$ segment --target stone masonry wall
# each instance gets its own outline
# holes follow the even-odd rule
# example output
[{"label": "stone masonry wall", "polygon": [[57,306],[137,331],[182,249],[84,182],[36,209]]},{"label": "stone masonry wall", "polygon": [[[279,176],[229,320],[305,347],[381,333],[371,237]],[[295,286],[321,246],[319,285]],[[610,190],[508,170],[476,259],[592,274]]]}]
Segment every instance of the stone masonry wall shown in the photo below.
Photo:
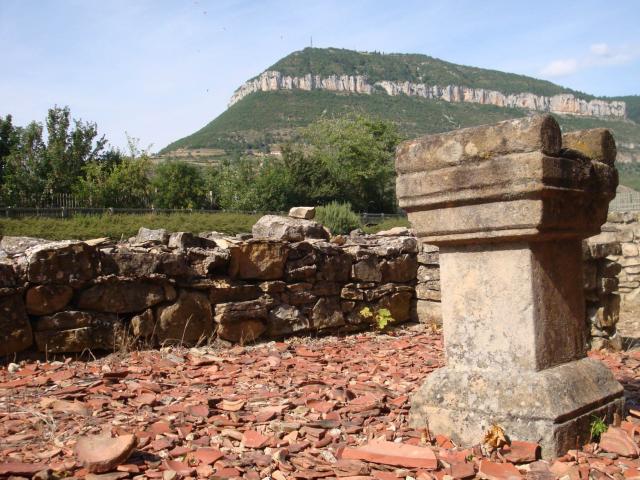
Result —
[{"label": "stone masonry wall", "polygon": [[[127,242],[113,243],[106,239],[55,242],[23,237],[5,237],[0,240],[0,355],[5,356],[28,349],[54,353],[117,349],[132,343],[153,346],[168,344],[195,345],[217,338],[232,342],[249,342],[253,340],[336,330],[347,331],[371,327],[379,310],[386,307],[396,323],[414,320],[441,326],[439,253],[437,247],[419,244],[409,230],[400,228],[374,235],[355,234],[330,238],[323,226],[307,220],[265,216],[254,227],[253,238],[230,237],[210,231],[198,235],[143,229]],[[640,290],[640,262],[637,218],[612,216],[605,232],[584,243],[586,311],[594,348],[621,348],[616,331],[622,295],[636,295]]]},{"label": "stone masonry wall", "polygon": [[350,330],[366,327],[375,321],[373,316],[359,313],[367,306],[374,315],[382,308],[388,309],[396,322],[404,322],[412,317],[417,261],[417,240],[411,236],[366,236],[336,237],[333,243],[319,238],[273,240],[262,238],[243,240],[212,233],[198,235],[141,229],[138,236],[127,242],[114,244],[107,240],[49,242],[31,238],[4,237],[0,242],[0,355],[5,356],[31,348],[51,353],[117,349],[127,342],[135,340],[149,346],[180,343],[192,345],[218,338],[234,342],[246,342],[265,337],[273,338],[332,329]]}]

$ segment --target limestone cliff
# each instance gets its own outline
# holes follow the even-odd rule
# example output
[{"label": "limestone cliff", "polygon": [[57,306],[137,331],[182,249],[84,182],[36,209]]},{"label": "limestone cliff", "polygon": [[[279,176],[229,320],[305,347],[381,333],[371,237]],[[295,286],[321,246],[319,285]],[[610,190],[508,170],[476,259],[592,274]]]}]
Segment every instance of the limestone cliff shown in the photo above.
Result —
[{"label": "limestone cliff", "polygon": [[626,103],[621,101],[608,101],[596,99],[589,101],[577,98],[571,94],[560,94],[549,97],[525,92],[514,94],[505,94],[498,91],[454,85],[441,86],[418,83],[383,80],[370,84],[364,75],[330,75],[325,77],[309,74],[299,77],[284,75],[278,71],[270,70],[247,82],[235,91],[230,100],[229,107],[249,94],[260,91],[265,92],[281,90],[321,90],[350,93],[369,94],[379,92],[394,96],[401,94],[451,102],[464,102],[505,107],[515,107],[547,112],[598,117],[609,117],[626,118]]}]

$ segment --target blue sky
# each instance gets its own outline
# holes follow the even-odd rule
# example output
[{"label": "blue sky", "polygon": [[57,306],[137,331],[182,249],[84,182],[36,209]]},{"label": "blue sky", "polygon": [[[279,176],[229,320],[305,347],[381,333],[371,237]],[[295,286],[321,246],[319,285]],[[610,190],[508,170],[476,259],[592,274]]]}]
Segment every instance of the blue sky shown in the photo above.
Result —
[{"label": "blue sky", "polygon": [[198,129],[223,112],[230,96],[239,85],[291,52],[308,46],[313,36],[313,46],[426,54],[453,62],[535,76],[596,95],[640,94],[640,2],[634,0],[604,1],[417,1],[385,2],[355,0],[295,1],[191,0],[0,0],[0,41],[3,67],[0,71],[0,115],[11,113],[18,124],[44,119],[48,107],[68,104],[74,117],[94,121],[115,146],[125,146],[125,131],[156,151],[172,141]]}]

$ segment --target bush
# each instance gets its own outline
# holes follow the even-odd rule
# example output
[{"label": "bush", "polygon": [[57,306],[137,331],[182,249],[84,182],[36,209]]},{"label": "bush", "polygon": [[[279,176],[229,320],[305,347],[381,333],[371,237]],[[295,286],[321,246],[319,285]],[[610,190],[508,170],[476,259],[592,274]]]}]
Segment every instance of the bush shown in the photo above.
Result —
[{"label": "bush", "polygon": [[167,160],[157,166],[152,184],[155,190],[154,201],[155,206],[162,209],[174,209],[197,208],[207,206],[206,197],[205,184],[201,173],[198,168],[185,162],[174,160]]},{"label": "bush", "polygon": [[334,234],[347,234],[351,231],[362,226],[359,215],[351,210],[351,204],[345,203],[332,202],[327,205],[317,208],[316,215],[316,220],[328,228]]}]

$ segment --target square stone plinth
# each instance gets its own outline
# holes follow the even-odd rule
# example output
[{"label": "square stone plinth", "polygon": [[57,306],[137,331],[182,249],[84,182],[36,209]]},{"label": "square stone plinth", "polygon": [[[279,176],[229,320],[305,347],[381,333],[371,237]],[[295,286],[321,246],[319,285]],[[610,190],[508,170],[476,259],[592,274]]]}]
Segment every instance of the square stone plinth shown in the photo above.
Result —
[{"label": "square stone plinth", "polygon": [[622,386],[615,380],[609,369],[600,362],[586,358],[536,372],[515,372],[499,369],[470,370],[445,367],[433,372],[413,397],[410,416],[410,425],[414,428],[428,428],[432,431],[450,436],[457,443],[463,445],[474,445],[482,442],[483,436],[491,425],[500,424],[510,438],[535,442],[541,445],[543,457],[548,458],[563,454],[568,450],[588,442],[590,426],[595,417],[611,422],[615,412],[622,414],[624,403]]}]

